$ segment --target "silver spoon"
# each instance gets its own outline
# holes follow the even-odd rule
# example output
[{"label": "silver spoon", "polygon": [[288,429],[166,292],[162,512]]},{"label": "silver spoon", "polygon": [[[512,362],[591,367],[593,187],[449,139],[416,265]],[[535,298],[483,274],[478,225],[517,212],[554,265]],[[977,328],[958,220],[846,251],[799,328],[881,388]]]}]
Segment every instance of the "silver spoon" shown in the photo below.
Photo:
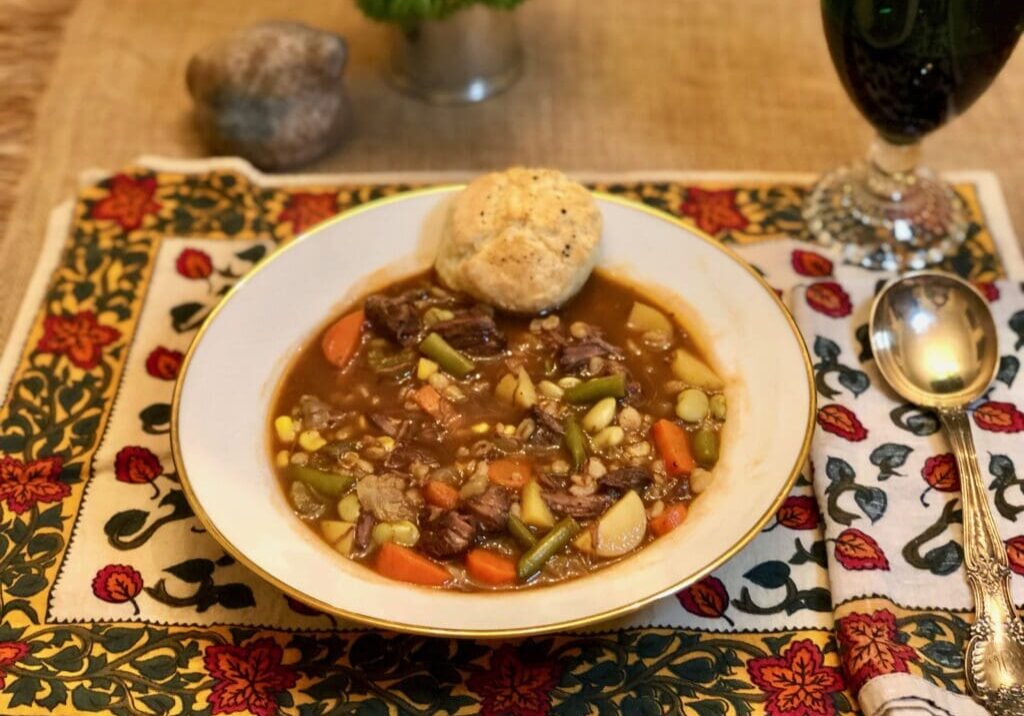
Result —
[{"label": "silver spoon", "polygon": [[950,275],[934,271],[918,271],[888,283],[876,297],[871,308],[869,336],[876,363],[885,380],[907,401],[936,410],[953,448],[961,478],[966,575],[974,597],[976,618],[966,650],[965,666],[967,683],[975,698],[998,715],[1024,716],[1024,627],[1016,615],[1009,593],[1010,574],[1005,548],[996,530],[981,475],[965,406],[982,395],[994,377],[999,357],[995,324],[985,299],[970,285]]}]

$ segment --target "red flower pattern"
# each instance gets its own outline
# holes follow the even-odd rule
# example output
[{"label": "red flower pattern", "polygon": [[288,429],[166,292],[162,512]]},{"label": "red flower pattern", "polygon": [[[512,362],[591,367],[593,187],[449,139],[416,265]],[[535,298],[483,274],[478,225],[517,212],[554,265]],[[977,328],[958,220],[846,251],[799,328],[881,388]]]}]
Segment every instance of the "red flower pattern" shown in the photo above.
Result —
[{"label": "red flower pattern", "polygon": [[145,177],[136,179],[124,174],[119,174],[110,179],[110,194],[94,203],[90,211],[90,218],[116,221],[126,231],[135,230],[141,226],[146,216],[159,211],[162,205],[153,199],[158,184],[154,177]]},{"label": "red flower pattern", "polygon": [[913,648],[899,641],[894,614],[886,610],[878,610],[870,615],[863,613],[852,613],[838,620],[837,635],[845,672],[855,695],[869,679],[884,674],[909,672],[908,662],[918,661],[919,657]]},{"label": "red flower pattern", "polygon": [[545,716],[550,710],[550,691],[559,683],[560,671],[557,662],[523,662],[514,646],[505,644],[492,653],[489,670],[476,672],[467,682],[468,689],[482,697],[480,712],[483,716]]},{"label": "red flower pattern", "polygon": [[145,365],[148,374],[162,380],[176,380],[184,357],[180,351],[172,350],[159,346],[149,353]]},{"label": "red flower pattern", "polygon": [[11,641],[0,642],[0,690],[6,686],[6,673],[3,668],[13,665],[29,654],[30,650],[29,645],[23,642]]},{"label": "red flower pattern", "polygon": [[147,448],[139,446],[127,446],[119,450],[115,458],[115,476],[118,481],[131,484],[146,484],[150,483],[163,473],[163,468],[157,456]]},{"label": "red flower pattern", "polygon": [[1007,554],[1010,569],[1018,574],[1024,575],[1024,535],[1020,535],[1010,539],[1006,543]]},{"label": "red flower pattern", "polygon": [[216,644],[207,647],[204,653],[204,666],[215,682],[208,699],[212,714],[233,713],[248,711],[259,716],[271,716],[279,711],[275,698],[278,693],[294,687],[297,681],[297,675],[292,669],[282,664],[283,649],[271,639],[265,638],[242,645]]},{"label": "red flower pattern", "polygon": [[931,487],[942,492],[960,492],[960,476],[954,455],[949,453],[928,457],[922,470],[922,476]]},{"label": "red flower pattern", "polygon": [[801,276],[814,277],[824,277],[831,276],[833,272],[833,262],[827,258],[815,252],[796,249],[791,253],[791,265],[794,271]]},{"label": "red flower pattern", "polygon": [[8,508],[16,514],[21,514],[35,506],[38,502],[49,503],[59,502],[70,493],[70,486],[59,479],[63,460],[59,457],[50,457],[37,459],[26,464],[8,455],[0,459],[0,500],[5,500]]},{"label": "red flower pattern", "polygon": [[843,288],[837,282],[818,282],[808,287],[805,294],[808,305],[816,311],[834,318],[841,318],[849,315],[852,310],[852,304],[849,296]]},{"label": "red flower pattern", "polygon": [[37,351],[44,353],[66,355],[72,363],[82,369],[89,370],[96,367],[100,362],[102,355],[102,349],[117,340],[121,335],[117,329],[100,324],[93,311],[82,311],[75,314],[50,315],[45,318],[43,327],[44,333],[37,345]]},{"label": "red flower pattern", "polygon": [[693,187],[687,189],[686,200],[680,205],[680,213],[693,219],[699,228],[706,233],[714,235],[724,230],[743,230],[749,225],[749,221],[738,208],[736,201],[736,191],[732,189],[716,190],[706,190]]},{"label": "red flower pattern", "polygon": [[789,496],[777,512],[778,523],[790,529],[799,530],[806,530],[815,529],[819,522],[819,510],[815,498],[810,496]]},{"label": "red flower pattern", "polygon": [[891,567],[883,551],[874,538],[855,528],[847,528],[840,533],[836,539],[834,553],[837,560],[843,567],[849,570],[871,570],[876,569],[888,571]]},{"label": "red flower pattern", "polygon": [[98,571],[92,582],[92,590],[95,596],[103,601],[116,604],[131,603],[134,608],[134,614],[139,614],[139,607],[134,598],[142,591],[143,581],[141,574],[131,566],[111,564],[104,567]]},{"label": "red flower pattern", "polygon": [[723,618],[732,626],[733,622],[725,613],[729,605],[728,594],[722,582],[717,578],[710,575],[677,593],[677,598],[684,609],[694,615],[712,619]]},{"label": "red flower pattern", "polygon": [[811,640],[799,640],[791,643],[780,655],[748,660],[747,668],[753,682],[766,694],[765,711],[769,716],[834,716],[835,710],[831,695],[842,690],[844,686],[839,670],[833,667],[824,666],[822,651]]},{"label": "red flower pattern", "polygon": [[183,277],[194,280],[206,279],[213,273],[213,265],[211,257],[205,252],[199,249],[187,248],[182,250],[177,259],[175,264],[177,272]]},{"label": "red flower pattern", "polygon": [[828,404],[819,409],[817,419],[819,426],[827,432],[837,435],[851,442],[858,442],[863,440],[868,436],[868,431],[850,409],[838,404]]},{"label": "red flower pattern", "polygon": [[998,287],[994,282],[988,281],[987,282],[979,281],[974,283],[974,287],[985,297],[988,302],[994,302],[1000,298],[1000,292]]},{"label": "red flower pattern", "polygon": [[337,194],[330,192],[325,193],[296,193],[291,195],[285,207],[279,215],[279,221],[291,223],[293,233],[297,235],[302,233],[311,227],[335,215],[338,211]]},{"label": "red flower pattern", "polygon": [[1011,403],[1006,402],[986,401],[974,411],[974,422],[980,428],[987,431],[1005,433],[1015,433],[1024,431],[1024,414]]},{"label": "red flower pattern", "polygon": [[934,489],[941,492],[960,492],[960,477],[958,467],[953,454],[947,453],[927,458],[921,472],[922,476],[929,486],[922,494],[920,499],[923,505],[928,506],[925,498],[929,490]]}]

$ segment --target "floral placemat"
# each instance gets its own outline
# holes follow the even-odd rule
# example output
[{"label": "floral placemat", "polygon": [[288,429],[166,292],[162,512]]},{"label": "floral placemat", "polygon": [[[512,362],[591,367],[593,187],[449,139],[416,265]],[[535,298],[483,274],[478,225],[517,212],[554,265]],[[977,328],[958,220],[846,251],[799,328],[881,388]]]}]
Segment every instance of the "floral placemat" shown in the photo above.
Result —
[{"label": "floral placemat", "polygon": [[[168,445],[170,395],[182,355],[198,326],[229,286],[276,246],[339,211],[428,182],[428,177],[263,177],[237,161],[147,163],[84,183],[73,205],[55,214],[43,259],[0,365],[6,395],[0,414],[0,712],[13,713],[222,714],[462,713],[519,714],[650,713],[828,715],[857,712],[837,655],[828,568],[833,549],[824,537],[811,481],[803,477],[765,532],[727,565],[688,589],[597,631],[494,643],[430,639],[361,629],[293,602],[231,560],[201,528],[178,486]],[[665,210],[736,246],[780,289],[833,274],[831,257],[809,247],[798,209],[807,184],[787,177],[662,176],[599,179],[594,186]],[[969,239],[947,267],[985,285],[1020,260],[992,177],[978,174],[957,184],[977,219]],[[901,610],[885,636],[915,653],[899,666],[953,689],[963,689],[962,671],[949,654],[960,651],[967,630],[967,613]],[[842,311],[843,295],[826,279],[815,295],[824,310]]]}]

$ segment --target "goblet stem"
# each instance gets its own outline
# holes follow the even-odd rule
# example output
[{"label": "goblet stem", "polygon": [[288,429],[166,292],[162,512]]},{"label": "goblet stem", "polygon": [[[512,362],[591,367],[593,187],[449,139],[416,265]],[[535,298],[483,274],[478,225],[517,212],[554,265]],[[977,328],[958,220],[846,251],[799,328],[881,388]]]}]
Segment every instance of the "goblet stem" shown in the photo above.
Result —
[{"label": "goblet stem", "polygon": [[869,151],[866,183],[867,189],[882,199],[898,202],[905,199],[907,194],[916,184],[916,172],[921,154],[920,141],[909,144],[896,144],[888,141],[878,134],[873,141]]}]

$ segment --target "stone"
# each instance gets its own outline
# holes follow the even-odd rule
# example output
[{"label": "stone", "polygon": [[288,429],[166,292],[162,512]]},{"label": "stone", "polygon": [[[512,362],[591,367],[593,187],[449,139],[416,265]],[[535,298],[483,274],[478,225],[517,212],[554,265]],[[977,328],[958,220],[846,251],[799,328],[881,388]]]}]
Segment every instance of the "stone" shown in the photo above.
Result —
[{"label": "stone", "polygon": [[219,154],[240,155],[262,169],[279,170],[295,167],[314,160],[339,143],[350,126],[350,106],[343,86],[342,77],[347,58],[347,45],[340,36],[296,22],[265,22],[238,31],[193,55],[186,70],[186,83],[194,102],[197,126],[212,151]]}]

